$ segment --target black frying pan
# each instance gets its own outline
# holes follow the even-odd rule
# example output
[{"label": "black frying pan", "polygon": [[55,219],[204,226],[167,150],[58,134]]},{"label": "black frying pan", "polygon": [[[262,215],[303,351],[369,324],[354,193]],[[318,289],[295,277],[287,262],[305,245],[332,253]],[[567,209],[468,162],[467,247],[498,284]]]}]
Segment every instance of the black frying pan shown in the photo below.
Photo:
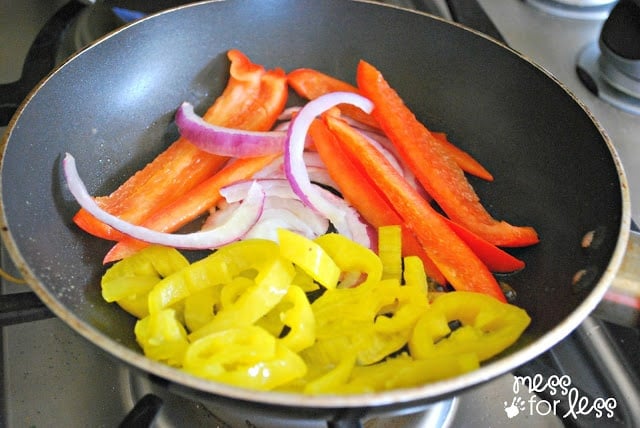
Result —
[{"label": "black frying pan", "polygon": [[[477,33],[433,17],[371,3],[339,0],[233,0],[190,5],[149,17],[112,34],[72,58],[44,80],[19,108],[5,136],[1,175],[3,239],[20,271],[47,306],[82,336],[124,362],[183,392],[233,406],[251,406],[296,416],[332,419],[345,411],[356,415],[419,406],[450,396],[510,371],[542,353],[569,334],[599,303],[620,264],[629,238],[630,212],[626,180],[611,143],[586,110],[554,78],[513,51]],[[100,298],[101,259],[111,244],[84,234],[70,222],[78,207],[66,189],[59,162],[64,152],[73,153],[91,194],[106,194],[177,137],[172,122],[176,107],[186,99],[202,109],[214,100],[226,83],[228,66],[225,51],[236,47],[265,67],[313,67],[352,82],[359,58],[377,66],[415,112],[433,130],[443,131],[476,157],[496,176],[493,183],[472,182],[494,217],[538,228],[541,244],[513,252],[527,262],[527,269],[506,279],[517,290],[517,303],[528,311],[534,321],[519,343],[499,358],[470,374],[421,387],[366,395],[316,397],[249,391],[199,379],[143,357],[134,340],[132,317]],[[584,234],[595,230],[595,241],[588,249],[580,246]],[[577,283],[574,279],[582,269],[587,273]]]}]

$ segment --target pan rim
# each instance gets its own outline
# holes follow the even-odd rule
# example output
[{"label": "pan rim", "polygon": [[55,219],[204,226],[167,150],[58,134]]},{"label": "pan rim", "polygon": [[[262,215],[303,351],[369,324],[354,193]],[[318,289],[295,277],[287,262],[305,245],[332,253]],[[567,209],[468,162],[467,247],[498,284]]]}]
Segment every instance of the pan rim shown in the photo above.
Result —
[{"label": "pan rim", "polygon": [[[598,283],[584,300],[560,323],[527,346],[465,375],[416,387],[367,394],[310,396],[297,393],[263,392],[240,388],[199,378],[161,363],[153,361],[117,342],[79,318],[60,304],[28,266],[10,230],[5,213],[4,199],[0,198],[0,232],[7,250],[30,287],[57,316],[85,338],[120,360],[136,368],[201,393],[218,395],[230,398],[280,406],[297,407],[336,408],[381,406],[427,400],[435,401],[491,380],[538,356],[559,342],[574,330],[596,307],[603,297],[622,262],[630,234],[631,220],[629,187],[623,167],[614,145],[601,125],[585,105],[563,84],[548,71],[525,56],[485,35],[462,25],[425,13],[365,0],[353,0],[360,3],[366,3],[381,7],[396,8],[423,15],[463,29],[497,44],[541,71],[573,99],[596,126],[611,155],[617,171],[620,184],[622,214],[617,242],[607,268]],[[12,118],[2,139],[1,149],[3,154],[11,139],[12,131],[17,124],[22,113],[36,93],[64,66],[103,41],[147,20],[182,9],[200,7],[205,4],[222,2],[226,0],[206,0],[166,10],[125,26],[101,38],[66,60],[50,73],[29,93]],[[3,179],[0,173],[0,196],[3,188]],[[4,164],[4,155],[0,167]]]}]

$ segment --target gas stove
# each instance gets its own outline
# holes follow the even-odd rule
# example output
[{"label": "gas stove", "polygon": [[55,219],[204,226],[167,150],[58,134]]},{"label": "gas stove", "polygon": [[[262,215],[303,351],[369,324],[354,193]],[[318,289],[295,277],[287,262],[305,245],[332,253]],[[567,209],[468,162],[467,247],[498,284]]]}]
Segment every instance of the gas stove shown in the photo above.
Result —
[{"label": "gas stove", "polygon": [[[323,423],[299,421],[290,422],[261,416],[232,414],[212,404],[193,401],[170,392],[146,377],[132,371],[75,333],[61,321],[55,318],[23,287],[2,279],[2,294],[20,295],[24,305],[2,309],[1,325],[2,349],[0,363],[0,426],[13,427],[65,426],[70,427],[151,426],[155,427],[192,426],[234,427],[239,426],[327,426]],[[518,425],[524,427],[585,426],[637,426],[640,422],[638,411],[640,364],[637,358],[640,347],[640,332],[637,327],[622,327],[590,317],[576,331],[550,351],[518,370],[419,412],[364,420],[365,427],[489,426],[498,427]],[[548,70],[586,105],[611,137],[626,170],[631,188],[632,218],[640,222],[640,114],[637,98],[633,98],[637,75],[629,80],[627,71],[637,71],[622,55],[635,55],[613,43],[602,45],[599,41],[603,25],[618,2],[609,0],[480,0],[479,4],[494,24],[497,37],[502,36],[509,46]],[[34,85],[28,77],[48,72],[52,66],[104,33],[144,14],[185,2],[175,1],[120,1],[118,10],[88,1],[24,0],[20,2],[2,2],[0,6],[0,83],[1,117],[7,120],[13,107],[5,101],[8,93],[18,93],[18,103]],[[558,401],[547,383],[532,391],[514,390],[516,377],[553,379],[553,375],[571,380],[570,392]],[[451,19],[458,13],[447,3],[466,3],[435,0],[380,1],[396,6],[417,9]],[[580,414],[572,415],[572,401],[586,396],[592,403],[615,404],[616,416],[612,417],[591,407]],[[1,255],[2,267],[10,273],[15,271],[4,249]],[[602,55],[613,57],[613,62],[602,67]],[[612,82],[620,73],[623,81]],[[613,29],[610,37],[620,37]]]}]

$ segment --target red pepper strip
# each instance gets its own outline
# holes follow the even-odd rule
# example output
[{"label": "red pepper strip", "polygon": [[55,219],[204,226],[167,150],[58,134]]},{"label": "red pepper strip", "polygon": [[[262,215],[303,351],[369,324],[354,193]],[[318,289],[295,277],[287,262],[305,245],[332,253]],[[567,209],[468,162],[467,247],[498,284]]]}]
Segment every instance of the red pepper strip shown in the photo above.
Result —
[{"label": "red pepper strip", "polygon": [[493,176],[487,169],[468,153],[464,151],[449,141],[447,136],[445,133],[437,132],[432,132],[432,135],[445,147],[447,152],[454,160],[463,171],[470,174],[487,181],[493,181]]},{"label": "red pepper strip", "polygon": [[462,170],[444,150],[436,138],[419,122],[394,89],[390,87],[382,75],[376,68],[364,61],[360,61],[357,71],[357,81],[362,94],[374,103],[373,115],[396,147],[400,156],[413,172],[425,189],[429,193],[452,220],[464,226],[493,244],[501,246],[527,246],[539,242],[538,235],[532,227],[522,227],[514,226],[504,221],[497,221],[486,211]]},{"label": "red pepper strip", "polygon": [[486,266],[461,238],[451,229],[443,218],[397,171],[378,150],[374,147],[360,134],[343,121],[332,116],[325,116],[324,120],[349,154],[350,158],[358,164],[383,194],[401,217],[404,223],[415,235],[427,253],[454,289],[479,292],[492,296],[501,301],[506,301],[498,283]]},{"label": "red pepper strip", "polygon": [[[186,193],[179,199],[153,213],[150,217],[143,221],[141,225],[153,230],[164,232],[174,232],[204,214],[216,204],[221,198],[220,189],[235,182],[249,178],[280,156],[280,154],[259,157],[238,159],[226,166],[214,175],[201,183]],[[149,245],[145,242],[126,237],[111,248],[103,260],[104,264],[122,259],[133,254]]]},{"label": "red pepper strip", "polygon": [[[336,138],[322,121],[315,119],[309,130],[309,134],[331,177],[336,183],[342,195],[361,215],[369,224],[377,228],[388,225],[403,225],[403,220],[367,176],[344,149]],[[440,284],[445,284],[446,280],[438,268],[428,256],[413,234],[406,226],[402,226],[403,255],[415,255],[421,258],[426,272],[429,277]]]},{"label": "red pepper strip", "polygon": [[[297,94],[309,100],[312,100],[327,93],[334,92],[348,92],[359,93],[358,88],[348,83],[313,69],[305,68],[301,68],[289,72],[287,77],[289,86],[293,88]],[[379,125],[372,116],[366,113],[354,106],[346,104],[339,106],[340,111],[347,116],[374,128],[379,128]]]},{"label": "red pepper strip", "polygon": [[525,268],[525,262],[517,258],[496,246],[490,243],[467,229],[448,219],[443,217],[452,229],[474,252],[487,266],[491,272],[502,273],[514,272]]},{"label": "red pepper strip", "polygon": [[[288,74],[288,81],[290,86],[301,96],[311,100],[330,92],[344,91],[351,92],[360,93],[358,88],[348,83],[313,69],[302,68],[293,71]],[[489,181],[493,180],[491,173],[487,170],[475,159],[468,153],[458,147],[447,139],[446,134],[433,132],[433,135],[441,142],[442,146],[460,167],[466,172],[479,178]],[[349,105],[340,106],[340,110],[346,115],[365,124],[375,128],[381,127],[374,118],[359,109]]]},{"label": "red pepper strip", "polygon": [[[173,201],[198,183],[217,171],[224,162],[224,158],[202,152],[185,139],[180,138],[161,154],[134,175],[115,191],[108,196],[95,198],[98,205],[108,212],[132,223],[139,223],[148,213],[164,203]],[[120,240],[126,238],[124,234],[103,223],[81,208],[73,218],[74,222],[85,231],[98,237],[109,240]],[[177,169],[180,180],[169,181],[166,173]],[[198,167],[194,168],[186,168],[197,163]],[[141,194],[136,189],[145,190]],[[166,186],[170,181],[172,186]]]},{"label": "red pepper strip", "polygon": [[[205,153],[197,148],[184,138],[180,138],[140,171],[130,178],[109,196],[97,198],[98,204],[111,213],[127,221],[138,224],[162,207],[182,197],[182,195],[216,173],[228,158]],[[227,53],[231,62],[229,82],[222,94],[209,109],[203,117],[205,121],[218,125],[260,131],[268,130],[272,127],[285,105],[287,96],[286,74],[281,70],[265,71],[264,67],[253,63],[240,51],[232,50]],[[73,220],[86,231],[102,238],[112,240],[121,240],[127,237],[96,220],[84,210],[79,210]]]}]

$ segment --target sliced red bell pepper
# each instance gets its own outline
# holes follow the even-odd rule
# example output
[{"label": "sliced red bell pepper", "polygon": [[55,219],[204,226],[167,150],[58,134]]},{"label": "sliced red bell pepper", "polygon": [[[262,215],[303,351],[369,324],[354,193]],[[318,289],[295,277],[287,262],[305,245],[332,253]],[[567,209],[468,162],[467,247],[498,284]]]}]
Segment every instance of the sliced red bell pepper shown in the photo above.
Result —
[{"label": "sliced red bell pepper", "polygon": [[[201,183],[186,193],[179,199],[153,213],[150,217],[143,221],[141,225],[153,230],[170,233],[178,230],[207,212],[221,199],[220,189],[235,182],[249,178],[280,156],[276,154],[261,157],[237,159],[224,167],[214,175]],[[118,260],[133,254],[150,244],[127,237],[113,246],[103,260],[103,264]]]},{"label": "sliced red bell pepper", "polygon": [[468,153],[449,141],[448,137],[445,133],[437,132],[432,132],[432,134],[445,148],[448,153],[463,171],[470,174],[487,181],[493,181],[493,176],[487,169]]},{"label": "sliced red bell pepper", "polygon": [[[179,199],[186,193],[217,172],[228,158],[203,152],[184,138],[180,138],[141,170],[131,177],[109,196],[96,198],[98,203],[102,208],[119,217],[132,223],[139,224],[162,207]],[[239,50],[230,50],[227,57],[231,60],[229,81],[223,92],[203,116],[204,120],[212,124],[258,131],[264,131],[270,129],[283,109],[288,95],[285,71],[278,69],[266,71],[263,66],[253,63]],[[76,224],[88,232],[105,239],[122,240],[125,236],[93,218],[90,214],[81,209],[74,217]]]},{"label": "sliced red bell pepper", "polygon": [[525,267],[525,262],[517,258],[498,247],[490,243],[467,229],[443,216],[444,219],[453,230],[473,251],[487,266],[491,272],[502,273],[508,273],[518,271]]},{"label": "sliced red bell pepper", "polygon": [[[96,202],[108,212],[132,223],[138,223],[152,211],[165,203],[172,202],[191,188],[217,171],[226,162],[224,158],[209,154],[205,154],[185,139],[180,138],[151,162],[135,174],[116,190],[108,196],[96,198]],[[107,240],[117,240],[124,239],[125,235],[96,219],[86,211],[81,208],[72,219],[81,228],[89,233]],[[173,171],[181,178],[177,180],[168,178],[166,174]],[[190,165],[198,165],[190,169]]]},{"label": "sliced red bell pepper", "polygon": [[385,196],[403,220],[403,224],[413,232],[427,253],[454,289],[481,292],[492,296],[500,300],[506,300],[498,283],[487,267],[469,247],[449,226],[440,214],[411,186],[407,182],[379,151],[375,148],[360,134],[343,121],[331,116],[323,117],[329,128],[336,136],[350,156],[365,171],[369,178]]},{"label": "sliced red bell pepper", "polygon": [[367,222],[376,228],[389,225],[402,225],[403,255],[415,255],[421,258],[426,272],[429,277],[440,284],[445,284],[446,280],[412,233],[404,224],[402,219],[379,190],[343,148],[340,143],[323,122],[315,119],[308,131],[317,151],[326,166],[330,176],[336,183],[342,195],[361,215]]},{"label": "sliced red bell pepper", "polygon": [[361,60],[358,66],[356,78],[360,92],[374,103],[373,115],[396,147],[400,156],[416,176],[421,184],[450,218],[495,245],[504,246],[527,246],[539,242],[538,235],[532,227],[511,225],[505,221],[499,221],[493,218],[482,205],[478,196],[460,168],[452,158],[446,154],[439,142],[423,124],[419,122],[397,93],[374,66]]},{"label": "sliced red bell pepper", "polygon": [[[360,93],[357,87],[346,82],[316,70],[308,68],[301,68],[289,72],[287,76],[289,86],[299,95],[306,99],[311,100],[330,92],[345,92]],[[342,113],[358,121],[374,128],[379,128],[378,124],[373,117],[356,107],[351,105],[346,104],[338,107]]]},{"label": "sliced red bell pepper", "polygon": [[[317,120],[312,124],[309,132],[315,147],[327,167],[330,175],[338,186],[344,198],[359,211],[365,220],[374,227],[403,223],[401,218],[378,189],[348,155],[332,133],[321,121]],[[504,273],[519,271],[525,267],[524,262],[445,217],[443,217],[456,234],[462,239],[487,266],[491,272]],[[428,257],[410,230],[403,226],[403,255],[418,255],[422,260],[428,275],[437,282],[442,284],[446,282],[442,274]]]},{"label": "sliced red bell pepper", "polygon": [[[290,86],[301,96],[307,99],[311,100],[327,93],[340,91],[360,93],[358,88],[348,83],[313,69],[305,68],[301,68],[293,71],[288,74],[288,81]],[[493,177],[489,171],[485,168],[474,158],[469,154],[448,140],[446,134],[433,132],[433,134],[441,143],[443,148],[465,172],[488,181],[492,181]],[[353,106],[349,105],[344,105],[339,108],[345,115],[374,128],[379,128],[379,124],[372,116]]]}]

